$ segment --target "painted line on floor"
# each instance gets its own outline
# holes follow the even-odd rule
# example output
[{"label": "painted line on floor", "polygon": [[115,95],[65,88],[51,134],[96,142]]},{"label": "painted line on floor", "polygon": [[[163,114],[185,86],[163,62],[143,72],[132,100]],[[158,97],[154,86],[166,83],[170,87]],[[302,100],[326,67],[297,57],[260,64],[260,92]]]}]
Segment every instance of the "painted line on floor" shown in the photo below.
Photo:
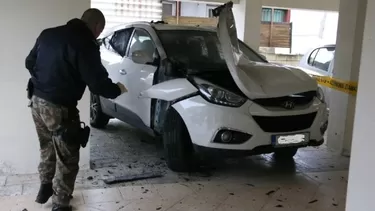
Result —
[{"label": "painted line on floor", "polygon": [[318,84],[322,85],[323,86],[335,89],[339,91],[341,91],[354,96],[357,94],[358,82],[351,81],[347,81],[334,78],[328,76],[324,76],[310,75],[317,80]]}]

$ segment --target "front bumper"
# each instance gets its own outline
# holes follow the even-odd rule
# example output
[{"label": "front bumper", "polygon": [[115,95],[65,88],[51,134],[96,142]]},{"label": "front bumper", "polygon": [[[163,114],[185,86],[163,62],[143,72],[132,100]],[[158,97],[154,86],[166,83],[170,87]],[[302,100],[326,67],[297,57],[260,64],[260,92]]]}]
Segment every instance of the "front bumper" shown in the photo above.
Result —
[{"label": "front bumper", "polygon": [[[194,149],[198,154],[203,155],[209,157],[223,157],[227,158],[234,157],[239,157],[256,155],[272,153],[278,148],[276,148],[272,145],[267,145],[255,147],[254,149],[250,150],[238,150],[228,149],[210,148],[197,145],[194,145]],[[324,139],[320,140],[321,141],[312,140],[307,144],[298,146],[298,148],[312,146],[319,146],[323,144],[324,143]]]},{"label": "front bumper", "polygon": [[[317,99],[308,105],[301,107],[297,107],[292,110],[287,110],[280,108],[264,108],[250,101],[246,102],[243,106],[236,108],[215,105],[208,102],[200,96],[197,96],[181,101],[173,105],[184,121],[189,132],[193,144],[199,148],[219,149],[239,151],[258,151],[258,149],[267,146],[273,150],[271,139],[272,135],[287,135],[299,133],[308,133],[311,141],[294,147],[304,147],[310,145],[322,145],[323,135],[326,129],[324,126],[328,120],[328,114],[326,104],[322,103]],[[299,130],[284,132],[271,132],[273,131],[294,129],[288,126],[293,123],[276,121],[280,126],[274,125],[271,127],[267,127],[267,124],[259,125],[259,120],[254,120],[254,116],[278,119],[277,117],[286,117],[311,114],[316,112],[310,127]],[[224,129],[249,134],[252,136],[242,143],[231,144],[214,142],[218,132]],[[297,118],[295,121],[303,121]],[[266,133],[265,130],[271,130]]]}]

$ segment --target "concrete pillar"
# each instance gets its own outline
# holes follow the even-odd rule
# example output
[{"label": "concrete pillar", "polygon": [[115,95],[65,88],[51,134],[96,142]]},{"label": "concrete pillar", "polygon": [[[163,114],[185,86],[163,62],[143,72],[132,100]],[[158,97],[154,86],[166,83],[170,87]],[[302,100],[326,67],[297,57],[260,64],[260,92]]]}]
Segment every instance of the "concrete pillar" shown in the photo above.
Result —
[{"label": "concrete pillar", "polygon": [[[341,0],[340,5],[338,29],[337,36],[335,57],[333,73],[333,77],[339,79],[347,81],[358,81],[362,44],[363,32],[365,17],[366,4],[367,0]],[[341,151],[345,155],[350,155],[353,125],[354,115],[356,96],[348,94],[332,89],[330,93],[330,102],[338,102],[330,104],[330,112],[327,142],[328,147]]]},{"label": "concrete pillar", "polygon": [[374,24],[375,16],[375,1],[369,0],[367,4],[367,8],[362,11],[362,13],[366,14],[364,35],[363,40],[363,47],[361,52],[361,56],[359,80],[359,85],[357,97],[357,103],[355,113],[352,150],[350,164],[349,179],[347,195],[347,202],[346,211],[371,211],[375,210],[374,198],[375,182],[375,170],[372,163],[375,161],[375,155],[374,151],[375,147],[374,135],[375,119],[375,114],[374,109],[375,99],[374,95],[375,85],[374,81],[375,77],[374,67],[375,65],[374,53],[375,47],[375,22]]},{"label": "concrete pillar", "polygon": [[233,9],[234,16],[235,18],[238,36],[239,38],[251,47],[256,51],[259,51],[260,41],[261,15],[262,5],[262,0],[240,0],[238,4],[234,4]]},{"label": "concrete pillar", "polygon": [[[24,66],[24,62],[25,58],[31,49],[37,37],[42,30],[46,28],[66,23],[69,19],[81,16],[84,10],[90,8],[90,0],[10,0],[12,1],[0,0],[0,24],[2,28],[0,35],[1,44],[0,51],[0,94],[1,98],[0,109],[0,175],[5,174],[13,174],[36,173],[39,160],[39,144],[32,119],[30,109],[27,107],[28,101],[26,97],[26,85],[29,77],[29,73]],[[89,106],[87,95],[84,100],[80,104],[82,119],[87,122],[89,118],[88,113]],[[81,152],[81,167],[86,168],[89,166],[89,149],[87,148]]]}]

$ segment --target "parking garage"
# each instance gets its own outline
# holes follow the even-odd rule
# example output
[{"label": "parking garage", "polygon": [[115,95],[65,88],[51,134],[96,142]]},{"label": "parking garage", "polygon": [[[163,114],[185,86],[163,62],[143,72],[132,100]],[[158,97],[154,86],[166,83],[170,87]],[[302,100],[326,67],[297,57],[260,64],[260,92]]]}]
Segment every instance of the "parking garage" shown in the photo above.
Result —
[{"label": "parking garage", "polygon": [[[339,16],[333,74],[329,79],[347,84],[358,84],[356,92],[349,93],[333,87],[330,94],[329,124],[326,139],[326,145],[318,148],[308,148],[300,150],[292,163],[277,163],[270,154],[240,159],[231,159],[224,161],[222,165],[210,167],[202,172],[185,174],[172,172],[166,167],[161,143],[139,131],[114,119],[105,130],[92,130],[90,147],[81,150],[81,171],[77,180],[73,204],[79,210],[187,210],[267,210],[372,210],[373,171],[365,165],[373,159],[371,133],[374,114],[370,111],[372,99],[372,52],[374,48],[373,37],[374,27],[370,20],[374,19],[371,9],[375,6],[373,2],[364,0],[318,1],[281,1],[265,0],[249,1],[239,0],[234,2],[233,10],[239,38],[254,49],[259,49],[261,41],[259,34],[261,26],[261,6],[315,10],[339,11]],[[24,60],[40,31],[47,27],[63,24],[72,17],[79,17],[84,10],[90,7],[91,2],[87,0],[78,1],[48,1],[42,0],[24,1],[0,2],[2,32],[0,36],[3,43],[0,53],[1,91],[3,102],[0,107],[3,118],[0,131],[0,200],[5,210],[47,210],[51,207],[39,207],[33,203],[34,194],[38,187],[37,168],[39,160],[37,138],[27,103],[25,89],[28,73],[24,67]],[[109,185],[104,182],[105,178],[130,174],[141,174],[147,172],[155,172],[163,176],[159,178]],[[82,119],[89,122],[89,92],[79,104]]]}]

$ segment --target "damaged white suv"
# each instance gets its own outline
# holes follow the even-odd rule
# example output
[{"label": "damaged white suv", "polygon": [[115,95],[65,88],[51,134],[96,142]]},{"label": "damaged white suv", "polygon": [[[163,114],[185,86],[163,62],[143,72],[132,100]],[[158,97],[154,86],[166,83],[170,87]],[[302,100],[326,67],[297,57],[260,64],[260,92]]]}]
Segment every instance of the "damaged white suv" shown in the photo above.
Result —
[{"label": "damaged white suv", "polygon": [[198,27],[175,26],[162,23],[136,23],[118,27],[100,38],[102,63],[107,68],[110,78],[115,82],[122,82],[130,91],[113,100],[91,95],[91,126],[100,128],[106,126],[110,118],[116,118],[156,136],[161,136],[164,144],[168,166],[175,171],[185,171],[191,168],[195,156],[202,154],[206,155],[210,152],[219,152],[220,157],[226,153],[230,155],[251,155],[275,152],[276,157],[285,158],[292,158],[300,147],[322,145],[328,121],[327,110],[323,94],[319,90],[315,80],[301,70],[269,63],[245,44],[238,40],[231,7],[225,6],[220,11],[218,30]]}]

